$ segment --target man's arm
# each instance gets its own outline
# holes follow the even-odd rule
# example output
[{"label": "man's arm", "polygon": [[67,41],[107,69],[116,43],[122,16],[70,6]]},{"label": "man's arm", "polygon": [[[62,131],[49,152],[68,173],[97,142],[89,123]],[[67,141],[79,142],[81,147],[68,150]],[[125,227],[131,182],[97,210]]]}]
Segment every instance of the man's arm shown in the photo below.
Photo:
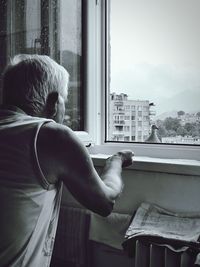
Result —
[{"label": "man's arm", "polygon": [[122,166],[126,166],[132,164],[132,151],[127,151],[119,152],[106,160],[106,163],[101,177],[97,174],[87,150],[77,138],[71,129],[65,126],[53,123],[49,123],[42,127],[38,139],[38,154],[42,169],[46,177],[50,181],[55,179],[61,179],[72,194],[79,202],[87,208],[103,216],[107,216],[113,209],[114,200],[120,195],[123,185],[121,176]]},{"label": "man's arm", "polygon": [[131,165],[132,163],[133,152],[131,151],[125,151],[125,150],[117,153],[107,159],[102,173],[101,178],[104,182],[110,189],[110,197],[114,199],[115,199],[121,194],[123,187],[123,183],[121,175],[122,169],[122,167],[125,167]]}]

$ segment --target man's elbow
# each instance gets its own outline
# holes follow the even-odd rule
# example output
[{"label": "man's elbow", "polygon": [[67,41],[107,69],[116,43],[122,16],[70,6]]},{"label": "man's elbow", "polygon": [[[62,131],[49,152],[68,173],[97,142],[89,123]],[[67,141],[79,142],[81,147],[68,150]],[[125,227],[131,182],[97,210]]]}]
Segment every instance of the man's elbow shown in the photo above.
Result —
[{"label": "man's elbow", "polygon": [[114,206],[114,202],[109,200],[106,204],[100,207],[97,207],[99,208],[94,211],[94,212],[103,217],[106,217],[111,214],[112,211]]}]

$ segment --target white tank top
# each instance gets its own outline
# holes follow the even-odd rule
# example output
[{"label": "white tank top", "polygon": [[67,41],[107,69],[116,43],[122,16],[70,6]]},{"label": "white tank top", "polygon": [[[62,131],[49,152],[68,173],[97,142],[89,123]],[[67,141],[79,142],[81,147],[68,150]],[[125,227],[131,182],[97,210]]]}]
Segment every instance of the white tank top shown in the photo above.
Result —
[{"label": "white tank top", "polygon": [[50,263],[57,226],[62,190],[62,183],[54,185],[49,184],[41,170],[37,154],[37,136],[42,125],[49,122],[50,120],[28,116],[16,108],[0,109],[0,267],[48,267]]}]

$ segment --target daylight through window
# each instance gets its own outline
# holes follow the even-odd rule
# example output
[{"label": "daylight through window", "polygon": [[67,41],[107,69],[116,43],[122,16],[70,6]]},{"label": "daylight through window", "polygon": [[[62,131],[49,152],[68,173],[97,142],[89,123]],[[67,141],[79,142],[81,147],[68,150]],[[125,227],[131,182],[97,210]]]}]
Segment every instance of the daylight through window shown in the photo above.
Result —
[{"label": "daylight through window", "polygon": [[154,0],[150,1],[146,0],[111,0],[107,2],[108,21],[107,26],[108,33],[107,36],[107,78],[108,82],[107,95],[109,99],[107,109],[107,141],[146,142],[155,143],[200,145],[200,55],[199,51],[200,43],[200,21],[199,17],[200,1],[196,0],[172,0],[166,1]]}]

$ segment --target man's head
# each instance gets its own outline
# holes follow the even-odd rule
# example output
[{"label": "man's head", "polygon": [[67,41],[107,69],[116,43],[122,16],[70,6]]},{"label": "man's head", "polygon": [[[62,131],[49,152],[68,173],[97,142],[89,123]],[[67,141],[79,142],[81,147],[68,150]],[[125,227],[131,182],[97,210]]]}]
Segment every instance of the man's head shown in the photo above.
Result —
[{"label": "man's head", "polygon": [[13,58],[10,64],[6,69],[3,78],[3,103],[5,104],[14,105],[20,108],[29,115],[51,118],[58,122],[62,122],[64,114],[64,102],[67,97],[69,76],[67,71],[53,60],[47,56],[39,55],[18,55]]}]

